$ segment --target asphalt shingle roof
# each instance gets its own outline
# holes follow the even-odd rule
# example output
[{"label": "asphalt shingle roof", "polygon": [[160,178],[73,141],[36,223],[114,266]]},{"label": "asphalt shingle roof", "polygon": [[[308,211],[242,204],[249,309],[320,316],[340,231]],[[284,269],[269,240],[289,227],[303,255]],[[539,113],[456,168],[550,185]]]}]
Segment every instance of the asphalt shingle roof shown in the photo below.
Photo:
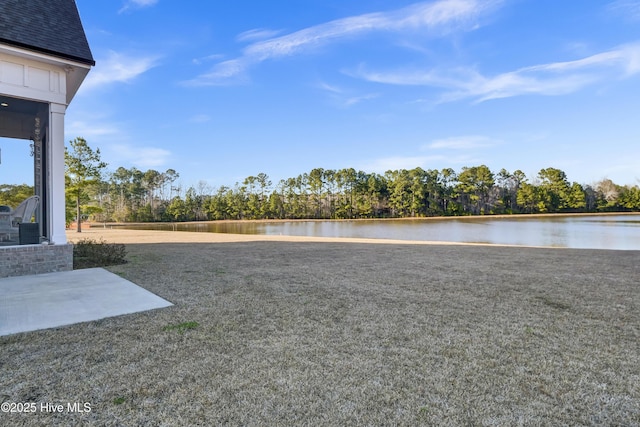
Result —
[{"label": "asphalt shingle roof", "polygon": [[91,65],[95,65],[76,5],[74,0],[0,0],[0,43],[11,45]]}]

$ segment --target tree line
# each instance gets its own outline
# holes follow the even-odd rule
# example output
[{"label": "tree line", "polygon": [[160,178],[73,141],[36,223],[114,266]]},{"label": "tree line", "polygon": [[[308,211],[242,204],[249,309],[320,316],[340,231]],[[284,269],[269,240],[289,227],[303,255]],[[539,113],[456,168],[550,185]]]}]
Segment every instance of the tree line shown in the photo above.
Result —
[{"label": "tree line", "polygon": [[[232,186],[213,188],[203,181],[185,190],[179,183],[179,173],[172,168],[165,171],[120,168],[105,174],[107,164],[101,161],[99,150],[93,151],[84,138],[75,138],[65,151],[66,211],[67,224],[79,218],[102,222],[157,222],[254,219],[342,219],[511,214],[615,212],[640,211],[640,187],[636,185],[619,185],[607,178],[589,185],[570,182],[562,170],[551,167],[540,170],[536,176],[528,177],[520,169],[513,172],[502,169],[496,174],[485,165],[464,167],[457,172],[450,168],[439,170],[422,168],[390,170],[382,174],[360,171],[350,168],[336,170],[317,168],[294,177],[280,180],[275,185],[265,172],[248,177]],[[33,185],[0,184],[0,205],[15,206],[34,193]]]},{"label": "tree line", "polygon": [[[450,168],[439,170],[422,168],[390,170],[382,174],[360,171],[350,168],[336,170],[317,168],[294,177],[280,180],[274,185],[266,173],[248,177],[234,185],[212,188],[203,181],[184,190],[178,183],[179,173],[170,168],[163,172],[120,167],[111,173],[103,173],[108,165],[100,160],[100,150],[93,151],[84,138],[75,138],[65,151],[67,211],[67,223],[79,218],[103,222],[140,222],[263,219],[330,219],[397,218],[438,216],[547,213],[640,211],[640,186],[619,185],[606,178],[590,186],[570,181],[562,170],[550,167],[540,170],[535,177],[527,177],[520,169],[513,172],[502,169],[496,174],[485,165],[466,167],[457,172]],[[33,186],[2,184],[0,188],[0,205],[14,206],[33,193]]]},{"label": "tree line", "polygon": [[125,222],[266,219],[328,219],[395,218],[467,215],[628,211],[640,211],[640,188],[636,186],[622,186],[605,179],[593,185],[584,185],[569,181],[562,170],[550,167],[539,171],[536,177],[528,178],[520,169],[510,173],[505,168],[494,174],[486,165],[463,167],[458,173],[452,169],[426,170],[422,168],[391,170],[383,174],[369,173],[350,168],[337,170],[317,168],[292,178],[282,179],[274,185],[266,173],[248,177],[232,187],[224,186],[213,188],[202,182],[185,190],[176,184],[179,174],[171,168],[162,173],[152,169],[145,171],[120,167],[105,178],[93,184],[87,195],[84,212],[95,220]]}]

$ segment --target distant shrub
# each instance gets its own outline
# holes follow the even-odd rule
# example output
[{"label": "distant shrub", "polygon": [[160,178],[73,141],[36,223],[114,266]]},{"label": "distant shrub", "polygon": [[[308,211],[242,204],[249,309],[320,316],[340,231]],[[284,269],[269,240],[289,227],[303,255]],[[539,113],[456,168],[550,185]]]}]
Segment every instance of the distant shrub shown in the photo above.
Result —
[{"label": "distant shrub", "polygon": [[126,251],[124,244],[108,243],[102,239],[98,241],[88,238],[80,240],[74,244],[73,251],[73,268],[78,269],[98,267],[102,267],[112,265],[123,264],[127,262],[125,259]]}]

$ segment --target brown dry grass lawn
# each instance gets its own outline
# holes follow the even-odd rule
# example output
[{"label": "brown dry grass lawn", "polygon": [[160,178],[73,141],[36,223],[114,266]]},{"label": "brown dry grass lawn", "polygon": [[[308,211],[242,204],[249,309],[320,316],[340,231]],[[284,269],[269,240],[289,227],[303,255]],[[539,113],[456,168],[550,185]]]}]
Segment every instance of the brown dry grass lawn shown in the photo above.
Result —
[{"label": "brown dry grass lawn", "polygon": [[640,425],[640,256],[639,252],[468,246],[259,241],[180,243],[127,243],[129,263],[108,269],[174,303],[175,307],[42,331],[0,337],[0,402],[91,402],[90,414],[0,414],[0,425],[223,425],[498,425]]}]

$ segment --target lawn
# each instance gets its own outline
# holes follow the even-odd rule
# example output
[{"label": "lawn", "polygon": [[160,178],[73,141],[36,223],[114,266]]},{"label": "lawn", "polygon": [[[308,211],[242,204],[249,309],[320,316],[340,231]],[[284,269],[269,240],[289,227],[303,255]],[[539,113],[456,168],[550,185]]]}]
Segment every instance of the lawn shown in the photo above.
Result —
[{"label": "lawn", "polygon": [[640,425],[640,256],[639,252],[470,246],[283,242],[195,243],[127,244],[127,264],[107,268],[173,303],[174,307],[48,330],[0,337],[0,402],[89,402],[91,412],[16,414],[0,413],[0,425],[29,425],[92,423],[96,425],[490,425]]}]

